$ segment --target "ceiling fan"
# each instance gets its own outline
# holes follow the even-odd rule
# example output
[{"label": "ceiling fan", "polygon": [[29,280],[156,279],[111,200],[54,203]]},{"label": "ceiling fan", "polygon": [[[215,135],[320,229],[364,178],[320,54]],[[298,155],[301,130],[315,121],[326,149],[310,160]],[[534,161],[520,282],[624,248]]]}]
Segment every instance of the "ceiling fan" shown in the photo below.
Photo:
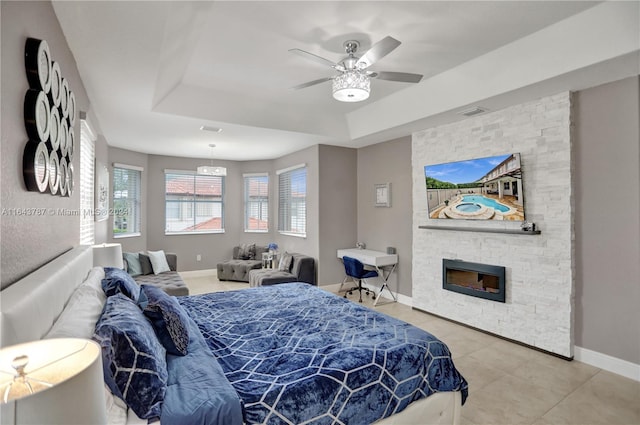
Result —
[{"label": "ceiling fan", "polygon": [[291,88],[297,90],[332,80],[333,97],[339,101],[350,102],[363,101],[369,97],[370,89],[370,79],[374,78],[383,80],[412,83],[419,83],[423,76],[419,74],[396,72],[388,72],[384,71],[374,72],[367,69],[376,62],[397,48],[402,43],[392,37],[388,36],[375,44],[360,57],[354,56],[360,46],[359,41],[351,40],[344,41],[343,45],[348,56],[338,63],[332,61],[300,49],[290,49],[289,51],[316,62],[330,67],[338,71],[337,75],[310,81]]}]

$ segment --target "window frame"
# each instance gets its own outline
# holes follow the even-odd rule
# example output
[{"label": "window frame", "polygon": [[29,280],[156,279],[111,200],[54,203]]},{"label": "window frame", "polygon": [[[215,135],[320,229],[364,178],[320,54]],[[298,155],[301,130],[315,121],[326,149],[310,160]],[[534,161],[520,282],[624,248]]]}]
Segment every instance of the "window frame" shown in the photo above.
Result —
[{"label": "window frame", "polygon": [[[225,208],[226,176],[211,176],[188,170],[182,170],[164,169],[164,207],[164,232],[165,236],[184,235],[219,234],[225,233]],[[181,211],[180,204],[188,205],[194,221],[194,227],[197,223],[195,222],[197,215],[198,207],[202,208],[207,204],[220,204],[220,215],[221,229],[197,230],[190,230],[168,231],[167,213],[170,203],[178,205],[177,211]],[[192,201],[186,200],[167,200],[167,175],[181,175],[193,178],[194,190]],[[200,201],[196,200],[196,180],[198,176],[205,178],[209,177],[220,179],[221,188],[220,201]],[[212,213],[211,219],[217,218]]]},{"label": "window frame", "polygon": [[[244,233],[269,233],[270,221],[269,219],[270,215],[269,211],[270,199],[270,182],[269,173],[263,172],[265,173],[247,173],[243,174],[243,189],[244,211]],[[249,192],[249,186],[251,181],[257,181],[266,178],[266,197],[260,196],[256,196],[257,200],[250,200],[251,196]],[[251,216],[252,206],[257,204],[258,216],[258,221],[266,221],[266,229],[251,229],[249,224]],[[266,220],[263,216],[263,212],[266,213]]]},{"label": "window frame", "polygon": [[[112,236],[115,239],[134,237],[138,237],[142,235],[142,207],[141,203],[142,185],[142,175],[144,168],[139,166],[117,163],[113,163],[113,175],[112,180],[113,186],[110,194],[113,196],[113,207],[111,212],[113,217]],[[129,197],[127,192],[127,198],[116,198],[116,191],[117,187],[116,182],[116,176],[117,170],[125,170],[129,173],[137,173],[136,186],[135,190],[136,194],[133,198]],[[116,221],[123,209],[115,203],[120,199],[126,199],[126,203],[133,202],[133,213],[135,228],[134,230],[120,233],[115,233],[116,227]]]},{"label": "window frame", "polygon": [[[278,178],[278,223],[277,230],[279,234],[297,237],[306,238],[307,234],[307,183],[308,169],[304,163],[276,171]],[[302,203],[294,207],[293,198],[291,195],[294,191],[294,182],[292,177],[297,177],[299,172],[304,172],[304,199],[302,199]],[[293,210],[299,210],[300,205],[304,208],[304,231],[296,231],[292,230]]]}]

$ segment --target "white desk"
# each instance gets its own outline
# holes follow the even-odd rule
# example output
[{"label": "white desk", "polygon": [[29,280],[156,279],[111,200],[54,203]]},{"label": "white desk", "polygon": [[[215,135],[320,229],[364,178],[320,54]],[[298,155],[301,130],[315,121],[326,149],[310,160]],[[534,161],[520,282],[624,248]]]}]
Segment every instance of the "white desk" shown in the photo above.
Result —
[{"label": "white desk", "polygon": [[337,250],[337,257],[341,259],[345,256],[355,258],[357,259],[365,265],[375,268],[383,284],[374,302],[374,306],[376,306],[385,288],[391,295],[394,301],[398,302],[395,294],[389,289],[388,280],[391,275],[397,266],[398,260],[397,254],[388,254],[384,252],[366,249],[349,248],[347,249],[341,249]]}]

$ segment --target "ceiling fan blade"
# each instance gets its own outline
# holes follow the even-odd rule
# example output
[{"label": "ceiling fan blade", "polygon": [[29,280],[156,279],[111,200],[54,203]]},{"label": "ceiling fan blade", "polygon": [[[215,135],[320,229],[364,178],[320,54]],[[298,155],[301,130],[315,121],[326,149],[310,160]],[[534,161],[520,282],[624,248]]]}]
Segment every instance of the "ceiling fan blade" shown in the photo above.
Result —
[{"label": "ceiling fan blade", "polygon": [[422,79],[424,75],[418,74],[398,72],[391,72],[379,71],[370,75],[373,78],[384,80],[401,82],[414,83],[419,83]]},{"label": "ceiling fan blade", "polygon": [[356,67],[359,67],[360,69],[368,67],[382,58],[398,47],[402,43],[392,37],[388,36],[383,39],[371,47],[356,63]]},{"label": "ceiling fan blade", "polygon": [[289,51],[303,57],[313,61],[333,68],[340,71],[344,72],[345,71],[344,67],[340,65],[329,60],[314,54],[300,49],[295,48],[293,49],[289,49]]},{"label": "ceiling fan blade", "polygon": [[291,87],[292,90],[297,90],[311,86],[325,82],[334,79],[331,77],[326,77],[324,78],[323,78],[311,81],[295,86]]}]

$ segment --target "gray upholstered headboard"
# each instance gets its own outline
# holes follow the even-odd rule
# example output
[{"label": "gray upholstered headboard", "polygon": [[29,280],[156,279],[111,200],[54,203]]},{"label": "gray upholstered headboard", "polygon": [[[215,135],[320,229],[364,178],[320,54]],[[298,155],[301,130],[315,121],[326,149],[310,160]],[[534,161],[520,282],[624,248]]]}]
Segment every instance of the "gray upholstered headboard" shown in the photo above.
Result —
[{"label": "gray upholstered headboard", "polygon": [[84,281],[93,265],[93,255],[92,246],[82,245],[76,247],[53,260],[2,291],[0,295],[0,347],[41,339],[51,328],[54,322],[59,316],[71,295],[77,286]]}]

